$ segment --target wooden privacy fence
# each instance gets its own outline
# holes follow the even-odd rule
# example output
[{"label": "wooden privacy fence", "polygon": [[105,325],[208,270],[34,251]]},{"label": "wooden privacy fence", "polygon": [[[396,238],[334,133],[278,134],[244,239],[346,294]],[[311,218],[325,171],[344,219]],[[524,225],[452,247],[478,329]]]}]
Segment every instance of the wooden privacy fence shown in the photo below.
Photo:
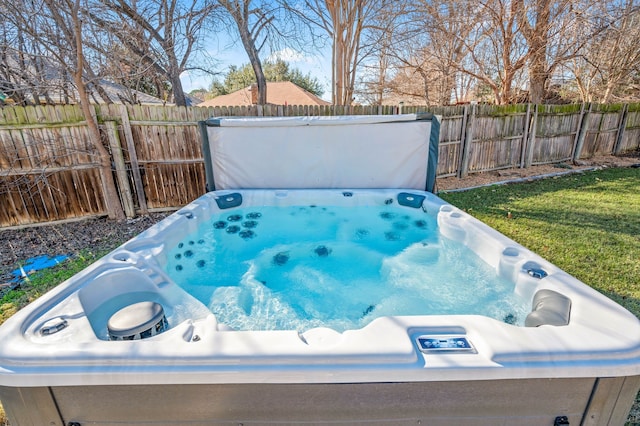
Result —
[{"label": "wooden privacy fence", "polygon": [[[391,114],[430,111],[442,117],[437,175],[463,177],[471,173],[576,160],[600,154],[618,154],[640,148],[640,103],[608,105],[582,104],[556,106],[527,104],[505,106],[471,105],[429,108],[425,107],[361,106],[289,106],[217,107],[213,108],[103,105],[93,107],[103,135],[103,142],[110,150],[115,178],[124,210],[129,217],[142,213],[178,208],[203,194],[205,190],[204,168],[197,122],[215,116],[299,116]],[[78,106],[5,107],[0,109],[0,226],[19,225],[106,214],[96,153],[89,140],[86,122]]]}]

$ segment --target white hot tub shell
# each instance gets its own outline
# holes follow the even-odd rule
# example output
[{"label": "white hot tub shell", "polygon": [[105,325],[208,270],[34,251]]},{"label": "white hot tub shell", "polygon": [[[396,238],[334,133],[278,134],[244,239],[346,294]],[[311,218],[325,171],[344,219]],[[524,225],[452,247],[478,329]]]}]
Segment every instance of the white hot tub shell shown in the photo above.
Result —
[{"label": "white hot tub shell", "polygon": [[[16,425],[207,424],[357,424],[377,422],[383,424],[555,424],[623,424],[640,385],[640,324],[634,315],[535,254],[430,193],[413,190],[350,190],[347,197],[339,190],[248,190],[213,192],[203,196],[130,241],[13,316],[0,329],[0,397],[11,420]],[[207,308],[175,284],[162,268],[167,249],[221,210],[217,201],[240,198],[243,206],[315,204],[321,206],[375,205],[394,198],[398,209],[417,208],[396,203],[401,193],[421,200],[419,207],[436,215],[441,237],[463,242],[504,277],[512,280],[514,291],[531,300],[542,291],[551,291],[571,301],[551,306],[555,313],[531,327],[517,326],[478,315],[433,315],[378,318],[363,328],[339,333],[329,329],[262,331],[234,331],[219,322]],[[143,300],[158,303],[169,311],[182,311],[180,321],[168,325],[167,329],[146,339],[112,341],[97,336],[96,330],[105,328],[93,313],[107,305],[113,311]],[[543,278],[530,273],[533,265],[546,274]],[[559,315],[566,324],[552,325]],[[440,348],[431,347],[433,342],[443,342]]]}]

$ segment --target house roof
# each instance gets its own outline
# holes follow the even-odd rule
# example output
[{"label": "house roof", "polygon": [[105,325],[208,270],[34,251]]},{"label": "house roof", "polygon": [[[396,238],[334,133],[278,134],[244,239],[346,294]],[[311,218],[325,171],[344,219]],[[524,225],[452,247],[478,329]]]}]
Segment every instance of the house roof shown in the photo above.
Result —
[{"label": "house roof", "polygon": [[[267,82],[267,103],[275,105],[330,105],[330,102],[325,101],[311,93],[291,82],[287,81],[285,82]],[[222,95],[198,104],[197,106],[207,107],[214,106],[247,106],[252,105],[252,101],[251,86],[226,95]]]}]

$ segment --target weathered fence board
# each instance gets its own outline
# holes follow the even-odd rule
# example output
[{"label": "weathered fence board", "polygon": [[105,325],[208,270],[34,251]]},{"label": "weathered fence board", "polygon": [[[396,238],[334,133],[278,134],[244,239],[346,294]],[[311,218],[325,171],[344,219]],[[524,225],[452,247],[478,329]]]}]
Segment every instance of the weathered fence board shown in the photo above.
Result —
[{"label": "weathered fence board", "polygon": [[550,105],[539,105],[537,111],[536,131],[535,147],[533,148],[531,161],[530,165],[536,165],[561,162],[571,160],[575,149],[576,137],[580,123],[582,110],[581,105],[562,105],[558,106]]},{"label": "weathered fence board", "polygon": [[0,203],[3,207],[0,213],[0,226],[13,225],[64,219],[72,217],[105,213],[100,175],[97,171],[93,148],[89,143],[88,133],[83,116],[78,107],[31,106],[25,107],[2,108],[0,119]]},{"label": "weathered fence board", "polygon": [[99,172],[94,168],[80,170],[76,169],[58,173],[4,177],[0,186],[0,199],[3,207],[0,211],[0,223],[4,226],[15,225],[45,221],[61,220],[73,217],[104,214],[105,208],[101,190],[101,182]]},{"label": "weathered fence board", "polygon": [[636,103],[627,105],[626,119],[620,135],[619,136],[620,141],[615,151],[617,154],[640,149],[640,103]]},{"label": "weathered fence board", "polygon": [[469,160],[468,172],[474,172],[489,171],[520,166],[524,144],[523,137],[525,129],[525,119],[527,115],[526,105],[517,105],[505,107],[482,105],[476,109],[474,118],[473,135],[466,143],[472,143],[468,150]]},{"label": "weathered fence board", "polygon": [[135,208],[130,184],[119,135],[116,122],[108,121],[103,125],[112,158],[117,179],[121,202],[125,213],[128,218],[135,217]]},{"label": "weathered fence board", "polygon": [[[443,107],[389,106],[308,106],[182,107],[104,105],[94,106],[104,137],[104,143],[113,154],[116,181],[128,215],[155,210],[178,208],[205,192],[205,179],[200,137],[197,122],[215,116],[321,116],[413,113],[427,111],[441,116],[438,176],[464,176],[471,173],[587,158],[597,154],[622,153],[640,148],[640,103],[624,105],[518,105],[504,106],[474,105]],[[98,170],[95,149],[90,142],[84,116],[77,105],[58,106],[10,107],[0,109],[0,226],[7,226],[106,214],[101,178]]]},{"label": "weathered fence board", "polygon": [[439,154],[438,160],[437,175],[443,177],[457,175],[460,164],[461,154],[461,149],[465,136],[464,131],[468,113],[468,107],[464,106],[457,106],[459,107],[432,109],[432,112],[442,117],[440,129]]},{"label": "weathered fence board", "polygon": [[[202,163],[201,142],[195,120],[193,125],[187,126],[171,124],[167,125],[154,125],[140,124],[136,121],[131,121],[131,129],[134,139],[138,162],[143,178],[144,190],[149,208],[158,208],[180,206],[193,199],[205,192],[205,184],[204,167],[189,168],[188,163]],[[172,121],[177,117],[165,117]],[[191,196],[196,193],[196,197]]]},{"label": "weathered fence board", "polygon": [[613,152],[620,122],[623,111],[623,104],[612,104],[610,105],[592,105],[592,109],[586,124],[587,127],[584,145],[580,156],[588,158],[600,154],[608,154]]}]

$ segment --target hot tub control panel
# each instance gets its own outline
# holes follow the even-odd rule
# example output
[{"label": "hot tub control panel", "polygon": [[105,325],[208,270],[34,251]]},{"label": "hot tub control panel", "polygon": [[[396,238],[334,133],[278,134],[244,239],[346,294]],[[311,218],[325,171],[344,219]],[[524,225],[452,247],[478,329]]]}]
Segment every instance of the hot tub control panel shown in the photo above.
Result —
[{"label": "hot tub control panel", "polygon": [[466,337],[460,336],[423,336],[417,336],[416,341],[420,350],[424,353],[478,353]]}]

